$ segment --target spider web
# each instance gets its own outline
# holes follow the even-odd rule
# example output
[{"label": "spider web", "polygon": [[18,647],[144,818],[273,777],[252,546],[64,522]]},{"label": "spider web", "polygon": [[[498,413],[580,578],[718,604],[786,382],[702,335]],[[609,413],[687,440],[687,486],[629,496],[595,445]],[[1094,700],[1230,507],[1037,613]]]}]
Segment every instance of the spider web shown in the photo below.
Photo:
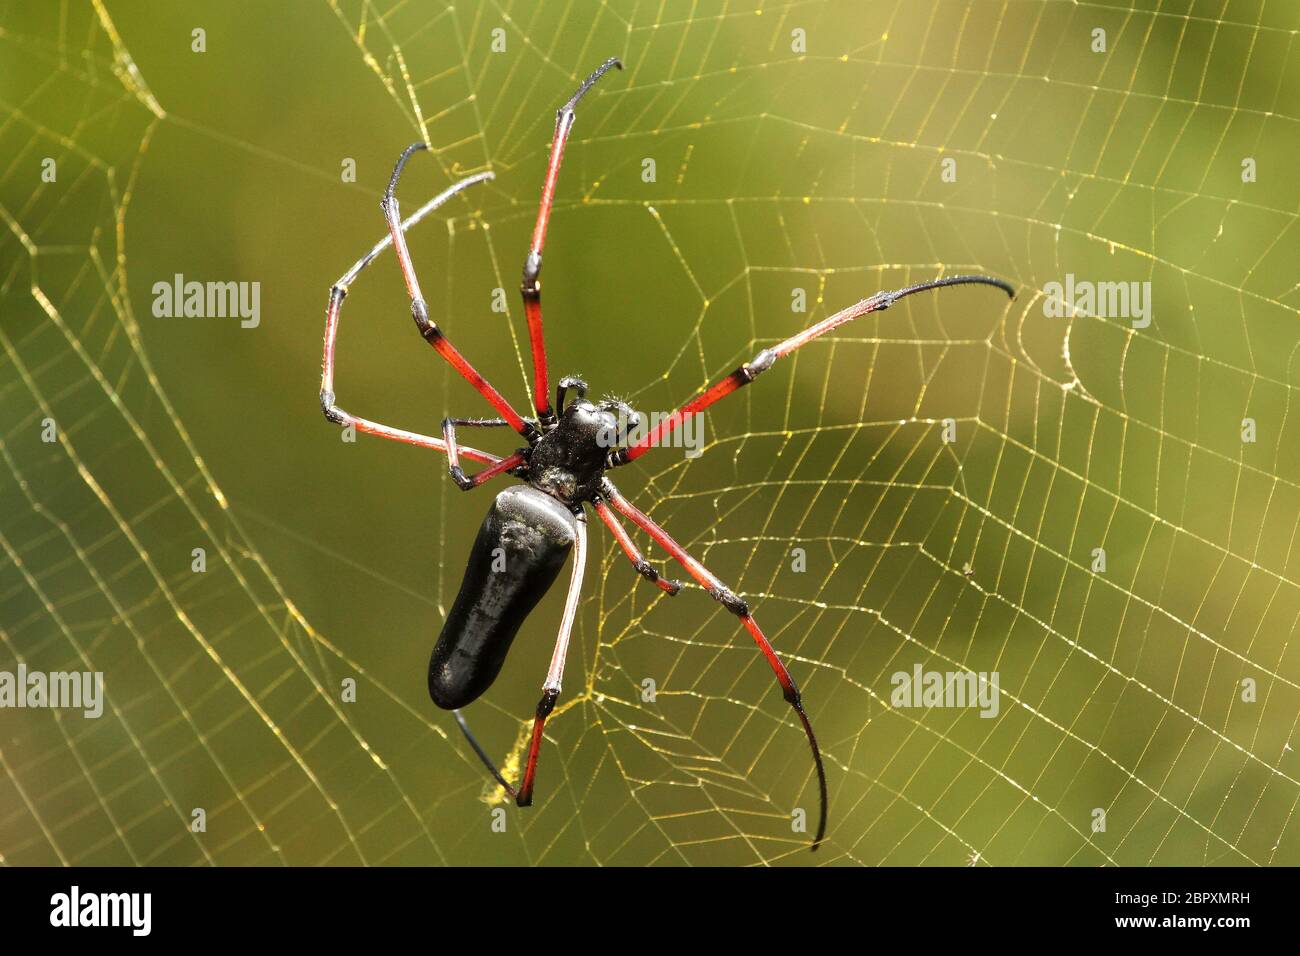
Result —
[{"label": "spider web", "polygon": [[[100,720],[36,710],[0,713],[0,859],[7,863],[1296,864],[1299,464],[1296,435],[1297,10],[1289,4],[1040,2],[456,4],[347,0],[294,7],[288,24],[254,11],[140,11],[99,1],[0,7],[0,512],[0,669],[103,670],[108,698]],[[582,103],[547,247],[546,298],[551,364],[650,410],[669,410],[756,352],[877,289],[968,270],[1004,277],[1020,290],[1014,303],[979,288],[914,298],[817,341],[708,414],[702,458],[663,448],[615,476],[625,492],[746,598],[801,686],[826,756],[832,801],[828,845],[813,857],[790,812],[817,810],[806,746],[743,630],[696,587],[670,600],[641,585],[599,523],[561,707],[548,725],[538,805],[491,829],[498,804],[471,752],[423,692],[425,662],[489,492],[462,498],[427,454],[370,439],[344,445],[314,408],[321,316],[329,283],[383,232],[374,203],[400,146],[422,137],[435,148],[404,182],[407,210],[455,177],[491,168],[496,182],[458,199],[410,238],[426,294],[459,347],[522,408],[528,363],[515,290],[557,104],[608,54],[626,62]],[[412,339],[392,258],[382,258],[353,287],[341,329],[339,402],[350,411],[428,432],[445,413],[480,414],[472,395]],[[561,596],[552,594],[529,622],[499,683],[469,714],[482,740],[517,774],[521,736],[548,658]],[[150,315],[151,284],[172,276],[263,281],[265,316],[258,330]],[[890,677],[915,667],[1000,674],[1001,715],[892,706]],[[1081,309],[1046,318],[1043,286],[1066,277],[1152,283],[1151,327]],[[207,22],[210,51],[190,53],[190,29]],[[339,182],[341,158],[357,157],[357,183]],[[489,310],[493,288],[507,289],[508,316]],[[1109,53],[1089,50],[1095,27],[1106,29]],[[1259,182],[1242,182],[1243,158],[1257,160]]]}]

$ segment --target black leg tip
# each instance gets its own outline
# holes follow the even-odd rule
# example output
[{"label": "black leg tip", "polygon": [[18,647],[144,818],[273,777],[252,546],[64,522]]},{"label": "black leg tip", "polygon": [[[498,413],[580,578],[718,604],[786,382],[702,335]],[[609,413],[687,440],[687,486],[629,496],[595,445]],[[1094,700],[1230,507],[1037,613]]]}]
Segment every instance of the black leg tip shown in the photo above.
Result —
[{"label": "black leg tip", "polygon": [[386,212],[388,208],[387,203],[392,201],[397,183],[407,162],[413,153],[430,148],[428,144],[422,141],[410,144],[402,153],[397,161],[383,200],[380,205]]}]

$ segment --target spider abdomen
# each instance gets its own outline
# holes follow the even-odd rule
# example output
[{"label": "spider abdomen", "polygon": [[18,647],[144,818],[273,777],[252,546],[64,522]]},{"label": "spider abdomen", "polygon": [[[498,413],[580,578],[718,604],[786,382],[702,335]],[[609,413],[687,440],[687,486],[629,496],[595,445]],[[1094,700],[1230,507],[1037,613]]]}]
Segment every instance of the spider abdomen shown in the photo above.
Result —
[{"label": "spider abdomen", "polygon": [[431,698],[442,709],[456,709],[467,706],[489,688],[498,675],[519,628],[558,576],[575,540],[574,516],[559,500],[528,485],[510,486],[497,496],[483,522],[471,550],[462,585],[445,622],[429,663],[428,685]]}]

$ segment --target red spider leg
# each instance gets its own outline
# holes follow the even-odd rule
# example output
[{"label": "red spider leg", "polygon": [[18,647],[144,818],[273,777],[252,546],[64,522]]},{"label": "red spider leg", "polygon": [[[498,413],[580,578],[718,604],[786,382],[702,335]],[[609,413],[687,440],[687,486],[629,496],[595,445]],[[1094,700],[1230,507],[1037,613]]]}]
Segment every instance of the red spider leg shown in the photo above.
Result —
[{"label": "red spider leg", "polygon": [[[364,268],[393,243],[391,233],[377,243],[332,286],[327,307],[323,352],[322,380],[320,394],[321,407],[327,419],[343,426],[352,425],[358,431],[400,442],[443,452],[448,451],[445,442],[437,438],[397,428],[352,415],[336,405],[334,386],[336,344],[343,303],[352,284]],[[494,178],[491,173],[481,173],[456,183],[426,203],[400,225],[403,232],[415,225],[457,193],[471,185]],[[469,459],[495,466],[506,460],[495,455],[462,445],[458,451]]]},{"label": "red spider leg", "polygon": [[691,576],[728,610],[737,615],[767,661],[782,689],[784,698],[793,708],[803,726],[811,751],[818,779],[820,800],[820,814],[818,827],[812,846],[814,852],[824,839],[828,802],[826,778],[820,750],[810,721],[803,708],[800,692],[786,668],[753,617],[746,602],[732,591],[674,540],[664,529],[623,497],[608,479],[603,479],[600,491],[618,511],[643,530],[685,568]]},{"label": "red spider leg", "polygon": [[460,464],[459,455],[461,448],[456,439],[455,430],[456,426],[485,427],[502,427],[509,424],[503,419],[463,419],[450,417],[443,420],[442,427],[448,458],[448,470],[454,482],[463,490],[471,490],[495,476],[523,464],[528,458],[522,450],[507,457],[473,475],[466,475]]},{"label": "red spider leg", "polygon": [[821,335],[864,315],[886,309],[899,299],[922,291],[960,284],[983,284],[998,287],[1014,298],[1014,289],[1002,280],[980,275],[959,275],[921,283],[897,290],[877,293],[850,306],[771,348],[762,350],[753,358],[688,402],[665,419],[661,419],[648,433],[631,446],[610,453],[608,464],[612,468],[634,461],[676,429],[690,416],[698,414],[711,405],[754,380],[758,375],[772,367],[776,360],[786,356]]},{"label": "red spider leg", "polygon": [[547,360],[544,342],[539,275],[542,265],[542,252],[553,205],[559,170],[566,143],[576,119],[575,107],[587,91],[612,67],[623,68],[618,58],[610,58],[588,76],[571,97],[557,112],[555,129],[536,222],[528,254],[525,261],[521,285],[534,368],[533,400],[539,423],[545,428],[556,421],[550,401]]},{"label": "red spider leg", "polygon": [[426,303],[422,295],[401,224],[399,205],[395,195],[396,186],[406,163],[414,152],[428,148],[424,142],[411,144],[399,157],[381,205],[385,214],[393,244],[411,302],[412,316],[422,336],[450,364],[488,401],[516,432],[531,440],[537,434],[534,426],[524,421],[505,399],[461,354],[450,342],[442,331],[429,317]]},{"label": "red spider leg", "polygon": [[611,531],[627,557],[633,564],[637,572],[671,596],[677,595],[682,585],[678,581],[664,579],[645,558],[630,536],[603,501],[598,500],[593,503],[597,513]]},{"label": "red spider leg", "polygon": [[570,638],[580,596],[587,550],[586,514],[580,513],[575,516],[575,536],[571,577],[559,631],[541,697],[536,709],[528,755],[523,778],[515,798],[518,806],[522,807],[531,805],[539,753],[543,737],[543,730],[546,719],[552,711],[560,692]]}]

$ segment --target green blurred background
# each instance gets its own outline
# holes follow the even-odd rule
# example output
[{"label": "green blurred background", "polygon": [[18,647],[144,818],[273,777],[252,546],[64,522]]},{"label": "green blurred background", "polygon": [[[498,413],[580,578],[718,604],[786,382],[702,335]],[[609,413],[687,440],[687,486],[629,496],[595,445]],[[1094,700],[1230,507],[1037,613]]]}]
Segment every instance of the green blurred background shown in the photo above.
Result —
[{"label": "green blurred background", "polygon": [[[104,670],[109,708],[99,721],[51,711],[0,711],[0,858],[7,863],[1296,864],[1300,766],[1292,742],[1300,708],[1296,235],[1300,13],[1293,4],[895,2],[755,3],[103,2],[0,3],[0,668]],[[435,319],[518,408],[527,406],[526,336],[516,290],[558,104],[608,55],[626,62],[583,102],[562,172],[543,274],[551,365],[648,410],[668,410],[760,349],[874,291],[962,270],[1004,276],[1020,295],[970,288],[914,299],[819,341],[708,415],[703,458],[664,448],[619,476],[621,488],[749,599],[801,686],[827,757],[831,792],[830,843],[814,857],[789,822],[796,807],[815,817],[815,788],[803,739],[746,634],[697,588],[668,601],[634,575],[599,523],[560,713],[549,723],[536,804],[492,830],[494,794],[450,718],[427,700],[424,668],[491,490],[455,491],[439,456],[363,436],[347,445],[317,408],[323,311],[330,284],[384,233],[378,198],[402,146],[427,139],[402,185],[405,212],[468,172],[496,173],[411,233],[411,248]],[[487,408],[414,334],[395,261],[386,253],[352,287],[340,332],[338,401],[351,412],[420,431]],[[494,688],[468,712],[490,753],[513,756],[549,659],[562,593],[538,608]],[[891,708],[891,674],[924,668],[999,672],[1002,714]],[[1152,283],[1154,323],[1144,331],[1099,315],[1045,318],[1042,288],[1066,277]],[[260,282],[262,322],[153,316],[154,282],[186,279]],[[474,444],[505,453],[509,438],[475,436]],[[190,831],[192,808],[206,809],[206,833]]]}]

